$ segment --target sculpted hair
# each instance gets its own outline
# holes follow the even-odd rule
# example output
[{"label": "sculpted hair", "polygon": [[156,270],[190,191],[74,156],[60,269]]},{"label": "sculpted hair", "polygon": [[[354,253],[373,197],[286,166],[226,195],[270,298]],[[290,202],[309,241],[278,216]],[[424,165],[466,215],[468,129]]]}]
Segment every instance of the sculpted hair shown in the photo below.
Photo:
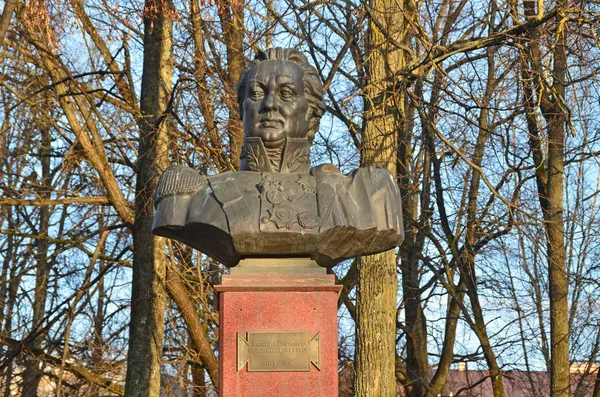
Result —
[{"label": "sculpted hair", "polygon": [[243,119],[243,102],[245,98],[247,81],[249,71],[265,60],[276,60],[292,62],[300,67],[304,73],[304,89],[309,108],[307,115],[307,119],[309,122],[309,130],[307,136],[310,143],[319,127],[320,120],[325,112],[324,97],[323,87],[316,69],[308,63],[306,56],[296,49],[272,48],[264,51],[260,51],[256,54],[255,59],[242,71],[237,87],[237,100],[240,112],[240,115]]}]

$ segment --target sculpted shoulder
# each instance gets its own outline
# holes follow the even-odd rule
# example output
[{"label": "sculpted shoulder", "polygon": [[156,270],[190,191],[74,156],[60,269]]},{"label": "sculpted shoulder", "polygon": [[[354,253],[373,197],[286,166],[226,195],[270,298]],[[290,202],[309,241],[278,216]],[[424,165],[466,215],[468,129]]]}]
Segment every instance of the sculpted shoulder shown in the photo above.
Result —
[{"label": "sculpted shoulder", "polygon": [[[182,242],[209,255],[215,254],[221,251],[231,254],[227,242],[232,240],[228,232],[226,216],[219,203],[213,196],[208,177],[201,175],[195,170],[186,166],[175,165],[168,168],[160,178],[154,200],[156,212],[153,227],[153,234],[174,239]],[[203,242],[210,236],[217,238],[217,243],[207,250]],[[204,227],[194,227],[201,223]],[[194,217],[198,218],[199,223],[194,221]]]}]

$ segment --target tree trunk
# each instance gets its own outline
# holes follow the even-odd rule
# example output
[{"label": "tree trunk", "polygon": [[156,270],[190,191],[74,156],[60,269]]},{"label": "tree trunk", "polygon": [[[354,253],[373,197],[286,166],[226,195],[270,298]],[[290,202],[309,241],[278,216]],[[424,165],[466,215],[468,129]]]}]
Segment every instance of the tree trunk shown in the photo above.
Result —
[{"label": "tree trunk", "polygon": [[484,95],[481,101],[481,109],[479,119],[479,132],[472,160],[473,165],[467,203],[467,210],[466,241],[463,255],[458,260],[459,268],[461,272],[461,278],[465,280],[475,325],[474,331],[479,339],[486,362],[489,368],[494,397],[504,397],[504,391],[502,374],[488,336],[483,310],[479,299],[477,277],[475,270],[475,257],[476,253],[473,248],[481,232],[478,227],[480,220],[477,216],[477,202],[480,191],[481,174],[480,169],[484,158],[485,146],[489,138],[490,125],[489,120],[489,107],[496,84],[494,55],[496,50],[490,46],[487,50],[487,60],[488,64],[486,88]]},{"label": "tree trunk", "polygon": [[[14,259],[17,258],[15,246],[15,238],[11,235],[7,235],[7,248],[3,263],[3,267],[0,290],[2,300],[0,308],[0,331],[5,335],[9,335],[13,332],[12,325],[13,310],[17,300],[17,292],[19,288],[20,278],[17,274],[17,269],[21,270]],[[10,397],[11,393],[11,386],[13,375],[13,363],[11,359],[6,368],[2,373],[3,397]],[[19,217],[15,216],[12,208],[7,208],[7,221],[9,229],[14,229],[16,224],[19,224]],[[8,350],[8,347],[1,346],[0,349],[0,355],[4,356]]]},{"label": "tree trunk", "polygon": [[570,364],[569,355],[568,284],[566,266],[566,251],[564,243],[563,207],[564,135],[564,117],[559,116],[552,120],[549,126],[548,161],[548,208],[545,212],[550,291],[551,364],[551,397],[569,397],[569,376]]},{"label": "tree trunk", "polygon": [[[45,309],[48,286],[49,275],[48,246],[48,232],[50,216],[49,206],[40,206],[39,213],[40,224],[38,232],[39,237],[36,241],[36,252],[35,256],[36,264],[36,279],[33,306],[32,328],[31,332],[36,334],[41,325],[45,315]],[[40,126],[41,134],[40,159],[42,173],[39,196],[46,199],[50,198],[51,188],[50,157],[50,147],[51,143],[50,132],[50,126],[42,122]],[[40,368],[42,364],[40,360],[33,356],[28,356],[23,377],[23,389],[22,393],[23,397],[36,397],[38,388],[43,372]],[[43,336],[38,334],[31,343],[31,347],[35,350],[40,350],[42,345]]]},{"label": "tree trunk", "polygon": [[[93,336],[92,361],[96,368],[102,368],[103,364],[104,356],[103,357],[104,345],[103,330],[105,322],[105,305],[106,295],[104,283],[104,275],[98,280],[97,289],[97,302],[96,309],[93,320],[94,324],[93,328],[94,332]],[[102,260],[98,260],[98,274],[103,274],[105,265]],[[102,391],[96,387],[92,396],[95,397],[102,397]],[[104,218],[101,214],[98,224],[101,230],[104,226]]]},{"label": "tree trunk", "polygon": [[231,167],[236,171],[239,167],[241,150],[244,133],[240,118],[236,97],[237,82],[244,67],[243,40],[244,36],[243,15],[245,2],[242,0],[224,0],[219,3],[218,11],[223,33],[223,38],[227,51],[227,65],[226,74],[224,79],[227,91],[229,114],[227,130],[228,131],[230,144]]},{"label": "tree trunk", "polygon": [[202,323],[198,314],[197,309],[190,297],[191,291],[185,287],[176,269],[171,266],[167,266],[167,285],[170,296],[177,305],[180,312],[187,326],[191,339],[195,346],[199,357],[204,367],[208,373],[214,386],[218,388],[219,384],[218,371],[218,360],[211,346],[206,327]]},{"label": "tree trunk", "polygon": [[[358,283],[356,313],[356,335],[354,395],[358,397],[384,397],[396,395],[395,361],[396,357],[396,311],[398,280],[396,255],[394,249],[386,252],[360,258],[358,269]],[[370,19],[365,51],[367,61],[365,69],[368,81],[364,90],[365,106],[365,125],[361,150],[361,166],[384,166],[396,177],[397,139],[400,120],[399,115],[403,115],[403,96],[387,91],[394,73],[400,69],[403,58],[400,50],[391,44],[377,26],[384,26],[392,37],[396,39],[402,34],[397,30],[402,28],[401,11],[396,2],[388,0],[373,0],[371,3],[372,17],[379,20]]]},{"label": "tree trunk", "polygon": [[209,77],[207,72],[206,57],[204,45],[204,41],[203,22],[201,12],[202,9],[199,0],[190,0],[190,8],[192,23],[192,29],[194,45],[194,75],[196,79],[198,103],[204,120],[204,126],[210,145],[207,143],[212,159],[215,163],[219,172],[231,171],[230,162],[224,152],[221,138],[219,135],[219,129],[215,115],[215,110],[213,104],[213,94],[210,89],[209,82]]},{"label": "tree trunk", "polygon": [[0,49],[2,48],[9,24],[18,2],[17,0],[6,0],[2,14],[0,18]]},{"label": "tree trunk", "polygon": [[[429,156],[422,156],[422,181],[419,180],[420,173],[410,173],[413,157],[412,137],[414,126],[413,116],[408,116],[399,137],[398,160],[398,170],[402,200],[403,217],[405,221],[405,241],[400,250],[402,278],[402,289],[406,331],[406,376],[405,389],[408,397],[421,396],[426,392],[425,386],[428,382],[428,356],[426,318],[423,310],[420,283],[421,263],[419,259],[423,251],[427,226],[427,220],[431,213],[428,209],[430,205],[430,165]],[[412,186],[422,183],[423,188],[420,197]],[[407,106],[407,115],[413,115],[415,109]]]},{"label": "tree trunk", "polygon": [[203,367],[199,363],[195,362],[191,364],[191,368],[193,384],[192,397],[207,397],[208,395],[206,388],[205,371]]},{"label": "tree trunk", "polygon": [[132,299],[127,375],[125,396],[159,397],[160,389],[162,346],[164,331],[165,286],[165,239],[152,236],[152,228],[154,213],[152,198],[156,188],[159,176],[168,164],[168,153],[167,114],[172,92],[172,44],[173,16],[174,10],[170,2],[161,0],[146,0],[144,12],[144,57],[140,106],[142,117],[140,125],[140,133],[135,202],[135,220],[133,229],[134,251]]},{"label": "tree trunk", "polygon": [[397,282],[395,251],[391,250],[383,253],[361,257],[358,266],[359,275],[356,310],[356,341],[355,362],[356,374],[354,384],[354,397],[390,397],[396,395],[395,367],[395,355]]},{"label": "tree trunk", "polygon": [[[545,80],[540,52],[539,33],[536,28],[528,33],[527,52],[523,54],[523,83],[526,89],[525,105],[528,111],[527,118],[530,137],[530,146],[535,168],[539,202],[543,213],[546,236],[548,269],[550,289],[550,353],[551,397],[568,397],[570,380],[568,282],[566,264],[566,253],[563,217],[564,197],[564,170],[566,110],[564,106],[566,72],[567,68],[566,39],[568,24],[558,23],[554,32],[555,40],[552,50],[553,60],[552,87]],[[547,142],[547,153],[544,153],[541,132],[538,127],[535,115],[538,105],[546,122]],[[537,17],[535,2],[528,1],[524,3],[526,17],[532,19]],[[565,10],[569,4],[564,0],[559,0],[555,7],[560,10]],[[536,103],[533,92],[540,93]],[[531,78],[532,83],[525,78]]]},{"label": "tree trunk", "polygon": [[[551,361],[551,397],[568,397],[570,380],[568,286],[566,263],[566,253],[563,217],[563,211],[565,135],[566,111],[563,106],[565,90],[565,81],[567,66],[566,43],[566,30],[568,25],[560,23],[557,28],[554,48],[553,87],[552,101],[548,110],[543,113],[547,121],[548,141],[547,202],[548,206],[544,213],[546,230],[549,273],[550,295]],[[567,8],[567,1],[561,0],[557,6],[563,9]]]}]

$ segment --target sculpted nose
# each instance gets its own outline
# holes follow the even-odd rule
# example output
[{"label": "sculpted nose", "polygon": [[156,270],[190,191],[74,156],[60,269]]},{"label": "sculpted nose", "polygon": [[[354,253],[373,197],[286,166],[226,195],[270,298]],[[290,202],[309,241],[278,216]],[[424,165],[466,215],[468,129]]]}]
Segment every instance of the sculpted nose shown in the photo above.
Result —
[{"label": "sculpted nose", "polygon": [[277,107],[276,99],[274,93],[269,93],[264,97],[263,101],[262,106],[265,111],[271,111],[276,109]]}]

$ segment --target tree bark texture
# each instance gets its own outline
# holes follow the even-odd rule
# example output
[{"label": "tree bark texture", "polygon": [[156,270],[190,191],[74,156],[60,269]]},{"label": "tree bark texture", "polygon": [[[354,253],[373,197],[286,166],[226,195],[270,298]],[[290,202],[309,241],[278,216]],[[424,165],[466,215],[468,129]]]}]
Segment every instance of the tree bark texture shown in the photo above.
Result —
[{"label": "tree bark texture", "polygon": [[553,119],[549,127],[548,184],[548,208],[545,212],[550,291],[551,362],[551,397],[568,397],[570,380],[569,337],[568,283],[566,267],[566,251],[564,241],[563,206],[564,136],[564,116]]},{"label": "tree bark texture", "polygon": [[[354,395],[358,397],[396,396],[395,360],[396,356],[396,311],[398,280],[396,255],[394,249],[386,252],[360,258],[356,310],[356,335]],[[394,72],[401,70],[403,58],[401,50],[393,46],[377,26],[383,26],[395,39],[402,35],[401,11],[397,3],[389,0],[373,0],[370,5],[372,14],[367,34],[367,41],[365,50],[367,82],[364,90],[365,110],[365,122],[361,150],[361,166],[384,166],[395,176],[396,172],[397,144],[399,115],[403,114],[403,99],[388,90]]]},{"label": "tree bark texture", "polygon": [[[548,166],[547,181],[548,207],[544,212],[546,223],[550,292],[551,364],[551,397],[568,397],[570,380],[568,286],[566,263],[566,253],[563,217],[564,201],[564,166],[566,110],[563,105],[565,90],[565,81],[567,66],[566,43],[566,24],[559,24],[556,33],[556,41],[554,49],[554,66],[553,75],[555,80],[552,88],[554,92],[552,96],[553,100],[549,110],[545,115],[547,121],[548,137]],[[563,7],[566,8],[566,2],[561,1]]]},{"label": "tree bark texture", "polygon": [[[50,219],[50,210],[48,206],[40,206],[39,211],[39,217],[40,221],[38,233],[40,237],[36,242],[36,277],[33,306],[32,327],[31,331],[34,335],[41,326],[46,312],[45,310],[50,270],[48,256],[49,243],[47,239]],[[51,143],[50,134],[50,127],[42,120],[39,125],[41,136],[41,142],[39,152],[42,172],[39,195],[43,198],[49,199],[51,191],[50,148]],[[23,388],[22,393],[23,397],[36,397],[39,384],[43,374],[41,367],[42,363],[38,357],[30,356],[27,360],[23,377]],[[31,343],[33,349],[40,350],[42,346],[43,335],[37,335]]]},{"label": "tree bark texture", "polygon": [[[545,79],[542,64],[538,29],[528,32],[527,52],[524,53],[523,70],[523,83],[525,87],[525,102],[529,112],[527,119],[530,138],[530,146],[535,167],[538,196],[543,215],[546,235],[546,248],[548,265],[550,309],[550,353],[551,397],[568,397],[570,378],[568,284],[566,264],[566,250],[563,218],[564,202],[564,174],[565,134],[567,114],[564,103],[567,66],[567,24],[558,22],[553,32],[555,41],[552,50],[553,61],[551,86]],[[543,136],[535,116],[538,106],[546,122],[547,147],[544,151]],[[533,19],[537,17],[535,2],[528,1],[524,3],[526,17]],[[569,4],[565,1],[560,0],[555,7],[559,10],[565,10]],[[539,98],[534,97],[534,92],[538,92]]]},{"label": "tree bark texture", "polygon": [[160,392],[161,362],[164,327],[165,287],[165,239],[154,237],[152,233],[152,226],[154,214],[152,198],[156,188],[159,176],[168,164],[167,142],[168,144],[167,116],[172,90],[172,54],[173,9],[170,2],[161,0],[146,0],[144,12],[144,57],[140,106],[142,117],[140,124],[140,132],[135,203],[135,218],[133,230],[134,247],[133,280],[128,360],[125,396],[158,397]]},{"label": "tree bark texture", "polygon": [[237,170],[239,166],[241,150],[244,133],[241,121],[239,115],[239,111],[236,98],[236,94],[237,82],[244,68],[245,60],[243,50],[244,30],[243,21],[245,1],[241,0],[222,0],[219,4],[218,11],[223,33],[223,39],[227,49],[227,65],[224,78],[229,100],[227,104],[229,108],[229,115],[227,129],[229,134],[230,148],[231,164],[230,168]]},{"label": "tree bark texture", "polygon": [[209,139],[210,145],[210,150],[220,172],[231,170],[230,164],[223,150],[223,147],[215,114],[215,109],[213,105],[213,95],[210,90],[207,70],[204,40],[203,23],[201,12],[202,9],[199,0],[190,0],[190,6],[194,46],[194,75],[196,79],[198,102],[204,121],[204,128]]},{"label": "tree bark texture", "polygon": [[361,257],[358,266],[359,274],[357,303],[356,308],[356,343],[355,362],[356,374],[354,384],[354,395],[363,397],[374,396],[396,396],[395,360],[396,315],[397,287],[396,260],[394,251],[388,251],[383,253]]},{"label": "tree bark texture", "polygon": [[[423,156],[422,175],[422,191],[419,201],[419,196],[413,187],[418,181],[418,175],[410,171],[413,153],[412,138],[414,127],[414,108],[407,105],[406,109],[407,116],[399,136],[398,149],[397,169],[399,177],[399,186],[402,198],[402,206],[405,229],[405,240],[400,249],[402,280],[403,305],[405,309],[406,349],[406,376],[405,389],[408,397],[421,396],[428,390],[425,386],[428,382],[428,359],[426,318],[423,310],[420,283],[420,262],[425,240],[425,230],[429,228],[424,220],[431,213],[427,210],[430,205],[430,163],[429,156]],[[418,228],[419,223],[424,226]]]},{"label": "tree bark texture", "polygon": [[18,2],[18,0],[6,0],[2,14],[0,18],[0,49],[2,48],[9,24]]}]

